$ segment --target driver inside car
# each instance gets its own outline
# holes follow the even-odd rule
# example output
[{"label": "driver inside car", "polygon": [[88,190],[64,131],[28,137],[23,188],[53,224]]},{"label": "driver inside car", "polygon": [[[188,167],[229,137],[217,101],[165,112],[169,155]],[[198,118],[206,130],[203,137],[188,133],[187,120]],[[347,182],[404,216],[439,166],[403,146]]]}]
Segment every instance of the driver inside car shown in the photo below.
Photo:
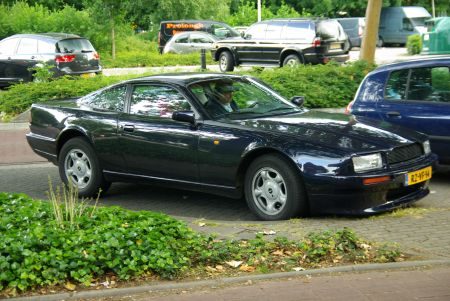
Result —
[{"label": "driver inside car", "polygon": [[239,110],[238,106],[232,98],[233,96],[233,92],[237,90],[231,83],[217,83],[214,89],[213,96],[205,105],[207,111],[214,116],[222,115],[223,114],[233,112]]}]

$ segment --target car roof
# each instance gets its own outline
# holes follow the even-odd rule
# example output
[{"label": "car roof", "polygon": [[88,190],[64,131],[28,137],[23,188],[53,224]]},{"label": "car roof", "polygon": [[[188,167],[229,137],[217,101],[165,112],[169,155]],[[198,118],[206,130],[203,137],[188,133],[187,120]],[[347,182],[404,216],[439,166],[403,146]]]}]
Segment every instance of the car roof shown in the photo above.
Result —
[{"label": "car roof", "polygon": [[242,76],[236,75],[227,74],[219,73],[211,73],[189,72],[185,72],[183,73],[171,73],[155,75],[138,78],[126,81],[126,83],[138,83],[151,81],[154,82],[160,82],[176,84],[181,85],[188,85],[196,82],[208,80],[233,79],[242,78]]},{"label": "car roof", "polygon": [[170,23],[207,23],[222,24],[226,24],[226,23],[218,21],[208,20],[198,20],[189,19],[185,20],[167,20],[161,21],[161,24]]},{"label": "car roof", "polygon": [[80,36],[74,34],[60,33],[39,33],[35,34],[18,34],[8,37],[9,38],[20,38],[24,37],[33,38],[39,38],[57,40],[57,41],[65,39],[76,38],[80,38]]},{"label": "car roof", "polygon": [[409,68],[415,68],[433,66],[437,65],[446,66],[450,66],[450,56],[446,55],[447,56],[440,56],[425,58],[420,58],[418,59],[399,62],[384,65],[379,67],[371,73],[375,73],[395,70]]}]

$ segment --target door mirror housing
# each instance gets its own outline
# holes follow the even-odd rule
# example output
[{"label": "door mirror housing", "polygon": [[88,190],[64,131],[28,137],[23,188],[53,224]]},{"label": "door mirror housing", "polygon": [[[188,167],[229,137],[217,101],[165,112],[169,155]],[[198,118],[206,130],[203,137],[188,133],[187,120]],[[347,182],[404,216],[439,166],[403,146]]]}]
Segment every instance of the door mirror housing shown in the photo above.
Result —
[{"label": "door mirror housing", "polygon": [[174,111],[172,115],[172,119],[176,121],[185,122],[195,125],[195,115],[193,111]]},{"label": "door mirror housing", "polygon": [[302,107],[305,101],[305,97],[303,96],[295,96],[293,97],[292,97],[290,101],[294,104],[299,107]]}]

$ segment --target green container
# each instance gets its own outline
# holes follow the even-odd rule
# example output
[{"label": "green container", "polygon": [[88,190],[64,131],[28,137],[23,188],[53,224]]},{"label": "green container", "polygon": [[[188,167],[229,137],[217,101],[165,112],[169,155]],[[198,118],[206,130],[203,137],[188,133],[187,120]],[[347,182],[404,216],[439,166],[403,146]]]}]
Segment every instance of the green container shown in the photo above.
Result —
[{"label": "green container", "polygon": [[422,40],[423,44],[421,53],[426,54],[450,54],[450,17],[439,17],[430,19],[425,22],[427,26],[427,32],[422,35]]}]

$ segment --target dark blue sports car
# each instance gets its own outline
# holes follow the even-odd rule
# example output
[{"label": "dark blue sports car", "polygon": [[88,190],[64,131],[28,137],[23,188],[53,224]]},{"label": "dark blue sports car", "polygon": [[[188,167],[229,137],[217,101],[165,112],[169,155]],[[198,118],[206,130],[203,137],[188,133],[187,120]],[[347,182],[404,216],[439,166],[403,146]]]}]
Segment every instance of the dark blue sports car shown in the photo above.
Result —
[{"label": "dark blue sports car", "polygon": [[284,219],[312,213],[367,215],[407,205],[424,197],[429,193],[428,184],[436,158],[430,151],[429,143],[425,135],[398,127],[389,123],[337,114],[331,114],[309,111],[301,107],[302,97],[295,97],[289,102],[260,81],[250,77],[219,74],[195,74],[191,73],[154,76],[130,80],[99,90],[77,100],[32,105],[30,131],[26,138],[36,153],[58,164],[62,181],[75,185],[82,196],[95,195],[101,188],[104,193],[113,181],[148,181],[174,187],[208,192],[238,198],[245,196],[249,207],[259,217],[266,220]]}]

